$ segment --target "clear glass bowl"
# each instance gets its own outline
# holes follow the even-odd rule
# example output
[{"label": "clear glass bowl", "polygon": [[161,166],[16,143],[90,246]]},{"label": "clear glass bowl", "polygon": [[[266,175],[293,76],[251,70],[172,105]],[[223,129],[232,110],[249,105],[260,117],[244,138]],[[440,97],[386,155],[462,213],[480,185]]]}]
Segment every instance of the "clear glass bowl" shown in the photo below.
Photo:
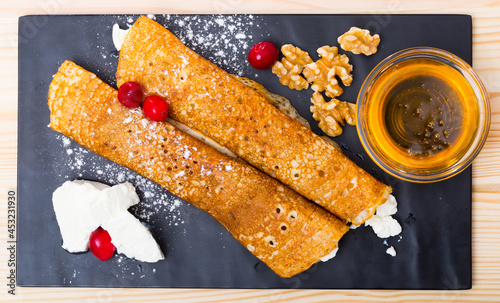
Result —
[{"label": "clear glass bowl", "polygon": [[[391,55],[378,64],[365,79],[357,99],[357,131],[362,144],[368,154],[378,166],[391,175],[407,181],[422,183],[439,181],[452,177],[468,167],[481,150],[486,140],[490,126],[490,105],[486,90],[478,76],[465,61],[453,54],[440,49],[425,47],[417,47],[403,50]],[[426,95],[421,93],[423,87],[433,94],[428,102],[438,102],[438,106],[431,111],[425,108],[426,102],[417,99]],[[425,82],[428,75],[435,75],[436,82]],[[404,85],[415,82],[419,83],[417,88],[408,88]],[[412,124],[417,118],[427,122],[417,126],[419,122]],[[429,124],[428,119],[432,117],[439,116],[437,120]],[[447,88],[446,92],[452,92],[447,95],[442,87]],[[455,125],[454,129],[448,125]]]}]

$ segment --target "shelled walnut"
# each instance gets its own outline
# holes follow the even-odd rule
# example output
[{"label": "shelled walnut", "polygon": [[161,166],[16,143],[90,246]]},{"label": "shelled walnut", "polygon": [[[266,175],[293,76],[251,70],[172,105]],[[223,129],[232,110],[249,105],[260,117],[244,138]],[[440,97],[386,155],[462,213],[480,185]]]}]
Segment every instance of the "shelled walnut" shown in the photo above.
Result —
[{"label": "shelled walnut", "polygon": [[287,86],[292,89],[302,90],[303,89],[308,89],[309,83],[300,75],[304,68],[306,64],[313,62],[308,53],[290,44],[286,44],[281,47],[281,51],[284,56],[282,60],[275,63],[272,68],[272,72],[277,75],[278,75],[280,83]]},{"label": "shelled walnut", "polygon": [[350,51],[355,54],[359,54],[362,53],[368,56],[373,54],[377,52],[377,48],[380,42],[380,38],[378,34],[371,36],[369,30],[357,28],[358,27],[351,27],[349,31],[340,36],[337,40],[343,50]]},{"label": "shelled walnut", "polygon": [[337,75],[339,77],[344,85],[349,86],[352,82],[352,65],[349,64],[349,58],[345,55],[339,55],[337,47],[324,46],[316,50],[321,58],[315,62],[310,63],[305,66],[303,73],[308,82],[312,83],[311,87],[314,91],[319,92],[325,91],[325,93],[328,97],[333,98],[342,94],[343,90],[340,86],[336,77]]},{"label": "shelled walnut", "polygon": [[326,102],[321,94],[315,91],[311,99],[312,105],[310,108],[314,119],[319,122],[318,126],[326,135],[334,137],[335,136],[339,136],[343,131],[342,127],[346,123],[350,125],[356,125],[356,109],[355,104],[335,99],[332,99],[328,102]]}]

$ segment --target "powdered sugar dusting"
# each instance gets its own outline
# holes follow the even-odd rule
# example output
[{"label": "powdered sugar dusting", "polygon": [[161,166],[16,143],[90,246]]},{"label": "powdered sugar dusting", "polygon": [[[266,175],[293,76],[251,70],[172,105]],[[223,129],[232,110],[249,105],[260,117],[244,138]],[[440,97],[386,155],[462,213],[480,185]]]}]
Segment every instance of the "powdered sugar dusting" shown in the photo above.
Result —
[{"label": "powdered sugar dusting", "polygon": [[161,20],[156,20],[174,33],[184,44],[215,64],[229,72],[241,76],[249,66],[246,60],[246,56],[250,48],[253,44],[253,39],[252,28],[259,28],[262,24],[256,19],[260,16],[245,15],[164,15]]},{"label": "powdered sugar dusting", "polygon": [[[247,62],[246,57],[251,46],[265,37],[257,33],[256,29],[266,26],[266,23],[261,16],[255,15],[183,15],[171,14],[159,15],[149,14],[146,16],[164,26],[178,37],[187,46],[205,58],[209,60],[228,72],[240,76],[253,74],[255,78],[260,76]],[[112,42],[112,28],[117,23],[121,29],[130,29],[140,15],[119,15],[112,18],[110,23],[108,17],[102,17],[102,22],[109,25],[102,27],[102,31],[96,33],[96,41],[97,57],[92,60],[96,67],[93,71],[97,73],[100,78],[112,86],[116,85],[115,73],[119,53]]]},{"label": "powdered sugar dusting", "polygon": [[191,156],[191,152],[190,150],[186,148],[183,154],[183,156],[186,160],[187,159]]},{"label": "powdered sugar dusting", "polygon": [[183,214],[180,208],[185,202],[178,198],[170,194],[154,182],[126,168],[114,163],[103,164],[102,159],[63,135],[57,133],[56,137],[61,141],[61,145],[65,150],[66,158],[62,159],[61,163],[75,173],[71,176],[62,176],[66,178],[74,177],[72,178],[91,178],[104,183],[112,185],[130,181],[135,187],[141,199],[140,203],[130,209],[141,221],[153,225],[157,224],[156,220],[161,220],[162,225],[166,223],[171,226],[177,226],[185,222],[184,219],[188,214]]},{"label": "powdered sugar dusting", "polygon": [[67,147],[71,144],[71,140],[69,138],[65,137],[63,137],[62,142],[63,142],[63,146],[66,147]]}]

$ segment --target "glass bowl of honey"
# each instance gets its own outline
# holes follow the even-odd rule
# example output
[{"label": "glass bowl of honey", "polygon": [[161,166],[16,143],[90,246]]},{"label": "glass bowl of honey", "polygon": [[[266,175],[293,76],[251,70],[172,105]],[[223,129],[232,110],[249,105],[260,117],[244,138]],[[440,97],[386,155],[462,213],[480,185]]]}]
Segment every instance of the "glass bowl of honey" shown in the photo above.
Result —
[{"label": "glass bowl of honey", "polygon": [[481,150],[486,140],[490,126],[490,105],[486,90],[478,76],[468,64],[456,55],[440,49],[425,47],[417,47],[400,51],[386,58],[375,67],[365,80],[359,93],[357,103],[357,131],[362,144],[369,155],[383,170],[394,176],[407,181],[420,183],[435,182],[449,178],[459,173],[468,167]]}]

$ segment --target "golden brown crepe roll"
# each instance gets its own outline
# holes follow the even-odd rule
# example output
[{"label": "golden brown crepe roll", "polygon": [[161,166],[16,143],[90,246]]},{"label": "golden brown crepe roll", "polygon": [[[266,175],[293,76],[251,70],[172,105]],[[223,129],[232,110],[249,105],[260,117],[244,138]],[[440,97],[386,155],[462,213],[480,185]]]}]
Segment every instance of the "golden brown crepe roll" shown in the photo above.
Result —
[{"label": "golden brown crepe roll", "polygon": [[91,73],[71,62],[65,61],[59,69],[50,86],[48,102],[51,113],[51,128],[65,135],[94,152],[108,159],[133,170],[159,184],[172,193],[207,212],[220,223],[244,246],[280,276],[290,277],[303,271],[336,248],[339,240],[348,229],[345,224],[326,211],[305,199],[286,186],[241,161],[225,156],[207,145],[185,134],[166,122],[150,122],[143,114],[140,108],[132,110],[125,107],[117,100],[117,91],[103,82]]},{"label": "golden brown crepe roll", "polygon": [[118,86],[127,81],[135,81],[141,84],[147,94],[158,94],[167,98],[171,107],[171,117],[206,135],[233,152],[252,165],[283,182],[305,197],[317,203],[346,222],[351,222],[356,225],[361,224],[373,214],[377,206],[386,201],[391,189],[368,174],[344,155],[300,123],[292,119],[273,106],[257,91],[241,83],[227,73],[182,44],[180,40],[161,25],[146,17],[140,17],[129,31],[121,48],[117,76]]}]

